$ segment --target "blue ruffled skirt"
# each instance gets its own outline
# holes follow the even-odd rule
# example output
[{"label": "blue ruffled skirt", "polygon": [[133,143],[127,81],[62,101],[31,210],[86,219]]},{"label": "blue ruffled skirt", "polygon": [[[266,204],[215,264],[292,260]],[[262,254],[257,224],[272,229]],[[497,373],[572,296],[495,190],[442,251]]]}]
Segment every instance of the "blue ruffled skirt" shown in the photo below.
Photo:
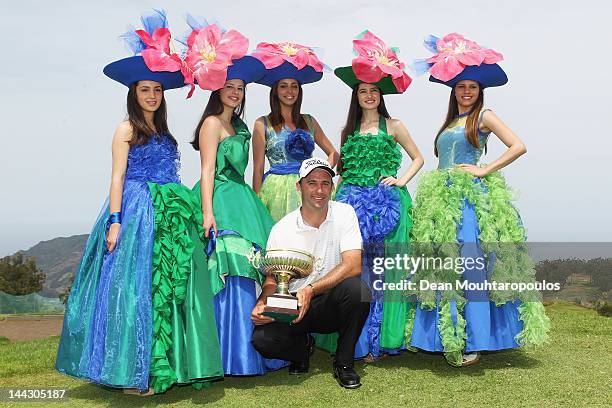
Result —
[{"label": "blue ruffled skirt", "polygon": [[357,359],[365,357],[369,354],[376,358],[386,354],[394,355],[405,349],[404,345],[398,348],[386,348],[381,346],[381,328],[383,316],[383,305],[385,301],[384,291],[375,288],[373,284],[374,280],[385,281],[384,272],[378,275],[373,273],[373,259],[376,257],[380,258],[385,256],[384,244],[380,243],[378,244],[365,244],[362,260],[362,270],[361,279],[368,284],[372,294],[372,300],[370,304],[370,311],[359,338],[356,344],[354,357]]},{"label": "blue ruffled skirt", "polygon": [[[384,294],[384,290],[377,290],[373,283],[376,279],[385,282],[384,274],[374,274],[373,269],[374,258],[386,257],[385,242],[392,234],[396,234],[395,239],[399,242],[408,242],[408,209],[410,201],[407,191],[383,185],[379,183],[373,186],[359,186],[344,182],[339,188],[335,200],[351,205],[356,212],[364,245],[361,279],[369,286],[372,294],[372,300],[370,304],[370,312],[355,347],[354,358],[359,359],[371,354],[375,358],[385,354],[396,354],[405,347],[390,349],[381,346]],[[319,335],[317,344],[331,352],[335,351],[335,341],[336,335]]]}]

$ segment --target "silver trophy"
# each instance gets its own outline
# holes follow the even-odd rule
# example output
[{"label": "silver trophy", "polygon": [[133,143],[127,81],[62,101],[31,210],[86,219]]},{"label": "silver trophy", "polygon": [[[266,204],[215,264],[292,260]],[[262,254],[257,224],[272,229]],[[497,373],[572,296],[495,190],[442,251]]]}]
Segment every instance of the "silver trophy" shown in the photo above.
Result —
[{"label": "silver trophy", "polygon": [[289,293],[289,282],[293,279],[299,279],[309,276],[315,270],[319,270],[322,266],[322,260],[315,260],[314,256],[306,252],[292,249],[271,249],[266,251],[265,256],[262,257],[261,252],[252,252],[248,256],[249,261],[253,266],[261,271],[266,275],[271,275],[275,280],[277,284],[276,293],[268,296],[263,314],[272,317],[277,321],[285,322],[289,322],[295,319],[299,313],[298,299]]}]

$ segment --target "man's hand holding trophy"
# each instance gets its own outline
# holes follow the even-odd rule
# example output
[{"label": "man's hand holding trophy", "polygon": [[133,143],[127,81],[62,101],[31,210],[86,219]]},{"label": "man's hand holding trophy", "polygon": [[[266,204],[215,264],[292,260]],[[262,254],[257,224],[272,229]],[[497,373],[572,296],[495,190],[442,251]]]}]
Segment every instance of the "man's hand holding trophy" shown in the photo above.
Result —
[{"label": "man's hand holding trophy", "polygon": [[317,260],[309,253],[302,251],[290,249],[268,249],[262,257],[261,251],[254,250],[247,256],[251,264],[265,274],[273,277],[277,285],[276,293],[267,296],[266,303],[263,315],[271,317],[280,322],[288,323],[294,320],[299,314],[298,299],[289,293],[289,282],[293,279],[298,279],[308,277],[312,272],[321,269],[322,260]]}]

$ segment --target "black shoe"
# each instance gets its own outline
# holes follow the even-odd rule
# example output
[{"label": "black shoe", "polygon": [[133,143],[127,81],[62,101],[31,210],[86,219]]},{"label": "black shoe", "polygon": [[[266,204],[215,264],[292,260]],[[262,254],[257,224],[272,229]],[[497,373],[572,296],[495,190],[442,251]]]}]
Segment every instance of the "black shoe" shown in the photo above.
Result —
[{"label": "black shoe", "polygon": [[304,374],[308,373],[309,369],[309,360],[314,352],[314,346],[315,342],[313,337],[310,335],[308,335],[306,347],[306,353],[305,360],[301,362],[291,362],[288,369],[290,375],[297,375]]},{"label": "black shoe", "polygon": [[290,375],[297,375],[304,374],[308,373],[309,369],[309,361],[304,361],[306,362],[291,362],[291,363],[288,368],[288,371]]},{"label": "black shoe", "polygon": [[334,361],[333,368],[334,377],[338,381],[339,385],[345,388],[357,388],[361,386],[360,380],[360,376],[356,372],[353,367],[338,365]]}]

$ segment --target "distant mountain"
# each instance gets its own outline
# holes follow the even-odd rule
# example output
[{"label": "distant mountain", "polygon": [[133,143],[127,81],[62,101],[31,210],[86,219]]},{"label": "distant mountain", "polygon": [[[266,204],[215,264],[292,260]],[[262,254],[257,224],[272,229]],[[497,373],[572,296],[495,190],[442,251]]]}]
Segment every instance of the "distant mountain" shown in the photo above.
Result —
[{"label": "distant mountain", "polygon": [[46,241],[42,241],[25,251],[23,251],[24,254],[35,258],[37,266],[46,276],[41,295],[47,297],[57,297],[66,289],[71,277],[75,272],[79,264],[88,235],[84,234],[67,237],[59,237]]}]

